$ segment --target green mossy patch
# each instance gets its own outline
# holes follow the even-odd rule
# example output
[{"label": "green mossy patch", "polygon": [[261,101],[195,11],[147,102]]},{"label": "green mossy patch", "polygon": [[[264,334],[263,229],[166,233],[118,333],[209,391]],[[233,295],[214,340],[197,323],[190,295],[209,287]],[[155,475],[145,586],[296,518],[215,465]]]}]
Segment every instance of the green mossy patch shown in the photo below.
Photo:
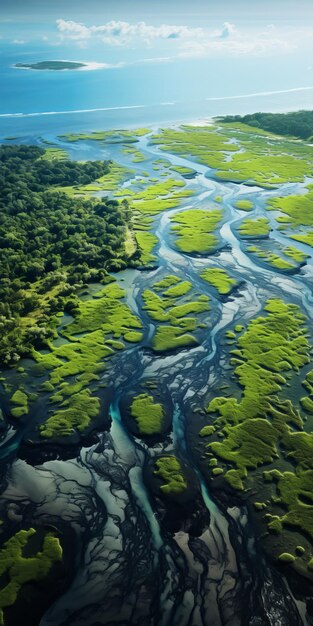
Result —
[{"label": "green mossy patch", "polygon": [[246,211],[251,211],[254,207],[254,203],[249,200],[242,199],[235,202],[235,205],[234,203],[235,208]]},{"label": "green mossy patch", "polygon": [[269,221],[265,218],[261,217],[256,219],[247,219],[242,222],[237,229],[240,237],[245,238],[265,238],[269,236],[270,228]]},{"label": "green mossy patch", "polygon": [[140,261],[142,265],[146,266],[154,263],[157,257],[152,253],[158,241],[157,237],[152,233],[143,231],[135,230],[135,236],[140,254]]},{"label": "green mossy patch", "polygon": [[28,404],[28,396],[23,390],[17,389],[12,396],[10,400],[11,405],[14,405],[11,409],[11,413],[13,417],[18,418],[24,416],[22,415],[27,415],[29,409]]},{"label": "green mossy patch", "polygon": [[[252,320],[242,334],[237,336],[237,345],[230,353],[230,364],[234,366],[234,372],[239,384],[239,393],[232,397],[215,397],[207,407],[212,420],[207,431],[205,426],[200,432],[206,439],[206,450],[213,454],[224,471],[223,480],[233,489],[239,493],[249,487],[246,497],[264,494],[267,484],[272,484],[264,518],[269,531],[280,536],[280,547],[288,547],[290,528],[313,540],[313,434],[304,430],[304,423],[298,409],[293,406],[289,398],[280,397],[285,392],[287,380],[292,379],[311,359],[311,348],[307,338],[305,319],[296,305],[274,299],[268,301],[265,307],[265,315]],[[310,371],[304,384],[311,395],[313,376]],[[267,464],[269,469],[260,474],[259,468]],[[310,556],[306,552],[303,559],[307,566]],[[254,507],[261,514],[264,507]],[[276,468],[283,467],[283,472]]]},{"label": "green mossy patch", "polygon": [[185,189],[185,181],[172,178],[168,178],[165,180],[156,182],[150,185],[145,186],[141,191],[135,191],[128,189],[126,193],[124,188],[120,189],[119,193],[115,195],[121,198],[126,197],[129,201],[133,211],[145,216],[153,216],[164,211],[177,207],[180,203],[182,199],[190,197],[194,192],[190,189]]},{"label": "green mossy patch", "polygon": [[53,415],[46,420],[44,424],[39,427],[41,436],[48,439],[55,438],[67,437],[73,434],[77,431],[82,432],[88,427],[92,419],[98,416],[100,408],[100,402],[98,398],[91,397],[89,390],[83,390],[78,393],[72,395],[70,399],[64,400],[61,405],[65,407],[55,411]]},{"label": "green mossy patch", "polygon": [[177,235],[175,242],[176,247],[183,252],[191,254],[194,253],[213,253],[216,249],[218,245],[218,238],[214,233],[217,229],[221,221],[223,213],[218,209],[207,210],[197,209],[192,209],[177,213],[171,217],[171,221],[175,223],[171,230]]},{"label": "green mossy patch", "polygon": [[138,141],[138,137],[144,136],[152,132],[147,128],[140,128],[132,130],[113,130],[95,131],[88,133],[69,133],[59,136],[64,140],[69,142],[86,141],[98,141],[110,144],[127,143],[134,143]]},{"label": "green mossy patch", "polygon": [[288,246],[283,248],[283,252],[285,256],[289,257],[295,262],[298,264],[303,264],[309,256],[305,253],[300,250],[299,249],[292,246]]},{"label": "green mossy patch", "polygon": [[187,483],[183,471],[182,466],[178,458],[173,455],[166,456],[163,456],[157,459],[155,463],[156,470],[154,472],[162,481],[160,488],[161,492],[167,495],[175,495],[183,493],[187,490]]},{"label": "green mossy patch", "polygon": [[68,154],[64,149],[57,147],[52,147],[45,149],[45,153],[40,157],[39,158],[40,160],[49,161],[55,161],[55,160],[59,161],[59,160],[63,161],[68,159]]},{"label": "green mossy patch", "polygon": [[197,173],[196,171],[188,167],[177,165],[169,167],[171,170],[179,174],[184,177],[189,178],[193,178]]},{"label": "green mossy patch", "polygon": [[159,352],[164,352],[168,350],[173,350],[199,344],[197,338],[188,333],[195,331],[197,326],[197,319],[194,317],[187,317],[191,314],[195,315],[200,314],[209,310],[208,297],[204,295],[200,295],[192,300],[186,302],[186,297],[189,293],[192,287],[190,281],[183,281],[177,277],[172,275],[168,275],[154,284],[155,291],[148,289],[143,292],[144,309],[152,320],[159,323],[153,336],[151,346],[154,351]]},{"label": "green mossy patch", "polygon": [[152,347],[155,352],[164,352],[170,350],[198,345],[197,339],[190,334],[182,333],[181,329],[173,326],[163,326],[158,328],[152,341]]},{"label": "green mossy patch", "polygon": [[278,560],[282,563],[285,563],[290,564],[294,562],[296,557],[291,554],[286,552],[279,554]]},{"label": "green mossy patch", "polygon": [[283,213],[286,218],[285,223],[288,223],[294,227],[305,226],[313,227],[313,215],[312,211],[313,195],[313,189],[308,185],[308,191],[303,195],[291,195],[289,196],[272,198],[268,200],[267,207],[270,210],[277,210]]},{"label": "green mossy patch", "polygon": [[43,541],[42,550],[33,556],[25,557],[24,552],[31,537],[36,534],[36,530],[32,528],[28,530],[21,530],[5,542],[0,551],[0,574],[2,582],[2,586],[0,590],[0,624],[5,626],[5,609],[13,606],[17,599],[20,590],[26,583],[39,582],[43,580],[49,573],[54,564],[62,559],[62,548],[58,538],[51,533],[46,534]]},{"label": "green mossy patch", "polygon": [[39,427],[41,437],[49,439],[68,437],[76,433],[84,433],[98,417],[100,412],[100,399],[91,395],[91,386],[98,381],[100,372],[106,367],[105,360],[126,346],[122,340],[129,342],[138,342],[142,340],[141,322],[131,311],[123,300],[125,292],[114,282],[107,285],[90,299],[79,301],[75,319],[62,328],[62,334],[68,338],[69,342],[57,347],[51,346],[51,351],[45,354],[34,351],[34,357],[37,362],[36,367],[41,367],[41,374],[47,372],[50,378],[44,382],[41,391],[54,392],[50,397],[51,405],[58,405]]},{"label": "green mossy patch", "polygon": [[224,295],[228,295],[237,285],[237,281],[229,276],[229,275],[225,270],[217,268],[211,268],[211,267],[204,270],[200,275],[201,278],[211,285],[216,288],[219,294]]},{"label": "green mossy patch", "polygon": [[165,411],[162,404],[154,401],[154,397],[146,393],[144,393],[135,397],[131,403],[130,412],[131,416],[135,419],[140,434],[145,435],[156,435],[162,432],[165,420]]},{"label": "green mossy patch", "polygon": [[119,287],[116,283],[111,283],[105,287],[102,291],[95,295],[92,300],[80,301],[77,314],[74,321],[64,327],[63,334],[68,338],[81,333],[96,331],[100,329],[105,333],[112,333],[115,338],[121,337],[132,328],[136,329],[141,328],[141,322],[131,312],[129,308],[121,301],[125,294],[124,290]]},{"label": "green mossy patch", "polygon": [[179,283],[170,287],[163,292],[163,297],[170,298],[177,298],[185,295],[191,290],[192,286],[190,282],[188,281],[182,281],[184,282],[179,282]]},{"label": "green mossy patch", "polygon": [[164,129],[159,133],[152,136],[151,141],[159,145],[162,150],[195,160],[216,170],[214,177],[219,180],[256,184],[265,188],[275,187],[285,182],[302,182],[306,176],[312,176],[312,156],[311,147],[301,142],[297,142],[266,134],[259,133],[254,129],[233,123],[222,124],[218,122],[217,126],[182,126],[178,129]]},{"label": "green mossy patch", "polygon": [[297,265],[291,263],[283,258],[277,254],[269,250],[265,250],[254,245],[248,247],[246,251],[252,254],[265,263],[274,268],[278,270],[289,272],[293,272],[297,269]]}]

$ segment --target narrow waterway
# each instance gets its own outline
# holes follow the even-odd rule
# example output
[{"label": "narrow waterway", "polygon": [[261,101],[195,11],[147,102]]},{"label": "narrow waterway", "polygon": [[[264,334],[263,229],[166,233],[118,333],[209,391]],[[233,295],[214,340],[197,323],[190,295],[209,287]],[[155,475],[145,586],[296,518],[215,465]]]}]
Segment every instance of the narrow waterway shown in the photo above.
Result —
[{"label": "narrow waterway", "polygon": [[[193,410],[208,394],[209,386],[221,373],[221,338],[224,332],[236,322],[247,321],[260,312],[269,297],[279,297],[300,305],[307,316],[312,320],[312,290],[305,276],[312,265],[292,276],[278,273],[257,263],[246,253],[233,225],[245,215],[233,206],[238,197],[251,197],[258,205],[258,215],[267,215],[262,199],[270,194],[259,188],[217,182],[208,177],[206,167],[159,150],[144,136],[137,147],[152,159],[144,168],[152,173],[153,158],[166,157],[173,165],[184,165],[197,171],[197,177],[189,182],[195,193],[182,207],[165,212],[156,219],[158,268],[150,271],[127,270],[118,277],[127,293],[127,303],[142,320],[144,327],[144,342],[118,353],[112,360],[109,373],[104,373],[103,382],[114,381],[114,395],[110,409],[112,421],[109,432],[99,435],[99,443],[82,449],[78,457],[67,461],[56,459],[34,467],[17,458],[7,469],[7,484],[3,496],[5,502],[25,501],[32,506],[34,519],[65,518],[80,539],[80,549],[75,558],[75,575],[70,586],[42,618],[41,626],[97,626],[101,624],[123,626],[291,626],[307,626],[309,622],[302,607],[297,603],[285,581],[268,564],[256,545],[247,512],[243,506],[223,506],[212,496],[190,449],[188,437],[188,421]],[[211,308],[207,315],[209,330],[200,346],[161,356],[145,348],[155,328],[142,312],[141,293],[161,277],[172,273],[191,282],[195,289],[209,296]],[[190,467],[197,479],[202,502],[204,523],[200,535],[194,536],[184,527],[174,533],[169,532],[159,516],[160,506],[148,489],[144,480],[146,465],[162,452],[173,452]],[[157,378],[169,391],[175,408],[171,432],[161,441],[150,447],[130,434],[121,418],[121,399],[149,378]],[[210,206],[217,195],[221,196],[225,219],[220,231],[221,249],[215,256],[201,258],[182,254],[175,248],[170,229],[170,217],[177,211]],[[238,290],[226,300],[218,300],[209,286],[198,277],[202,268],[212,266],[228,269],[241,284]],[[2,443],[1,458],[5,459],[18,450],[21,433]],[[270,236],[287,246],[291,240],[274,230]],[[88,157],[99,157],[99,147],[93,153],[89,144]],[[280,193],[290,193],[290,186],[281,186]],[[311,255],[309,247],[297,245]],[[83,153],[73,147],[79,159]],[[143,167],[136,164],[139,173]]]}]

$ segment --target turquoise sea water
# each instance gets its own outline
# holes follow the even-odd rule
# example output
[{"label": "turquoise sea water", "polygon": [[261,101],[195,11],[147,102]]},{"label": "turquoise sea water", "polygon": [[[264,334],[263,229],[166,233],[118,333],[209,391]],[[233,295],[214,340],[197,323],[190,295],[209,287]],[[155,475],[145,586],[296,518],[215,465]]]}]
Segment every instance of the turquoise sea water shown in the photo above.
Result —
[{"label": "turquoise sea water", "polygon": [[9,53],[2,54],[0,64],[1,95],[0,102],[0,136],[28,136],[40,133],[57,133],[73,131],[163,124],[182,121],[194,121],[209,118],[216,115],[243,113],[259,111],[286,111],[313,107],[313,87],[290,86],[277,83],[277,89],[269,91],[254,80],[248,81],[244,90],[236,85],[236,72],[230,67],[228,76],[210,75],[200,60],[196,66],[187,61],[182,68],[182,64],[143,64],[114,69],[89,71],[39,71],[14,69],[13,64],[17,62],[32,62],[39,59],[38,55],[17,54],[14,50]]}]

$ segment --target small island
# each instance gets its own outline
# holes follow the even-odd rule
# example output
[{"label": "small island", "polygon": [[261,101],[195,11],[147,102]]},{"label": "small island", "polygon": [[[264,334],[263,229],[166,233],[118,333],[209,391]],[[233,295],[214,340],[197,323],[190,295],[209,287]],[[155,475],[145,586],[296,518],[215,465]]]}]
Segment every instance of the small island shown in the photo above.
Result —
[{"label": "small island", "polygon": [[80,69],[87,66],[87,64],[82,62],[62,61],[40,61],[42,62],[28,63],[18,63],[13,66],[19,69],[44,70],[51,70],[55,71],[70,70],[75,70]]}]

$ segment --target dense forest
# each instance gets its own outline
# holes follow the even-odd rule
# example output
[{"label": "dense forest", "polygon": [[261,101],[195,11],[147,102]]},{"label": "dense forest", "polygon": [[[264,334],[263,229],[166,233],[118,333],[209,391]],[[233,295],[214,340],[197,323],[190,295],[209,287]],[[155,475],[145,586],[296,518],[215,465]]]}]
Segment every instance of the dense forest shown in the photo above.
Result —
[{"label": "dense forest", "polygon": [[6,363],[16,362],[20,356],[29,353],[32,347],[42,345],[53,333],[53,326],[56,322],[55,314],[64,310],[71,312],[76,308],[76,290],[89,280],[102,280],[108,271],[125,267],[125,232],[130,217],[127,204],[106,199],[93,199],[72,198],[64,193],[54,190],[53,186],[87,184],[109,172],[110,162],[99,161],[80,163],[63,160],[50,161],[42,158],[45,151],[39,147],[17,146],[0,146],[0,270],[1,274],[0,295],[0,358]]},{"label": "dense forest", "polygon": [[243,116],[226,116],[220,119],[226,123],[241,122],[276,134],[296,137],[302,139],[308,139],[312,137],[313,133],[313,111],[305,111],[301,111],[286,113],[256,113]]}]

